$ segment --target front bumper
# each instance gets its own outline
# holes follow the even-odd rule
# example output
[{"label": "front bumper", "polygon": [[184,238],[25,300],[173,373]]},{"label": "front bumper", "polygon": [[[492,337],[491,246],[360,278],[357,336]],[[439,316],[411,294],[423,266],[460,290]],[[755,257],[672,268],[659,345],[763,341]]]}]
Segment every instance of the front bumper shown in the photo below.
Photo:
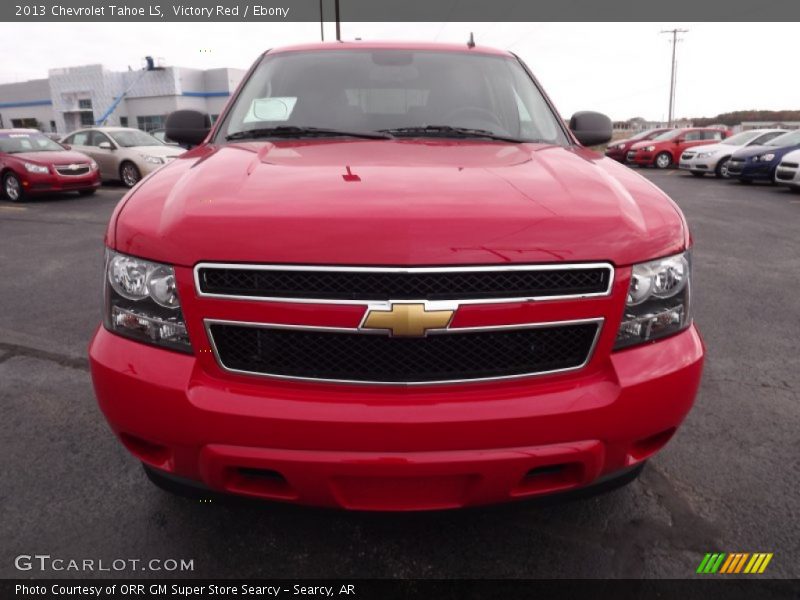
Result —
[{"label": "front bumper", "polygon": [[730,176],[734,178],[749,180],[761,180],[772,181],[774,177],[776,162],[752,162],[749,158],[746,161],[732,160],[728,163],[728,171]]},{"label": "front bumper", "polygon": [[635,164],[639,166],[647,166],[652,165],[655,159],[656,152],[648,152],[641,150],[634,151],[629,151],[626,156],[626,164]]},{"label": "front bumper", "polygon": [[94,171],[82,176],[63,176],[59,174],[47,173],[49,174],[29,174],[27,173],[20,178],[24,190],[26,194],[38,194],[85,190],[98,188],[101,183],[100,177],[98,171]]},{"label": "front bumper", "polygon": [[800,164],[796,162],[784,162],[780,163],[775,172],[775,182],[779,184],[787,185],[791,187],[800,187]]},{"label": "front bumper", "polygon": [[682,154],[678,166],[679,169],[693,172],[714,173],[721,157],[714,155],[700,158],[695,153],[686,159]]},{"label": "front bumper", "polygon": [[243,377],[230,379],[208,372],[197,358],[133,342],[99,328],[90,346],[90,363],[96,394],[111,427],[130,451],[146,464],[176,477],[201,483],[212,490],[305,504],[364,510],[425,510],[488,504],[579,489],[640,463],[663,447],[691,408],[701,378],[704,348],[695,326],[658,342],[610,354],[600,368],[510,382],[395,388],[276,381]]}]

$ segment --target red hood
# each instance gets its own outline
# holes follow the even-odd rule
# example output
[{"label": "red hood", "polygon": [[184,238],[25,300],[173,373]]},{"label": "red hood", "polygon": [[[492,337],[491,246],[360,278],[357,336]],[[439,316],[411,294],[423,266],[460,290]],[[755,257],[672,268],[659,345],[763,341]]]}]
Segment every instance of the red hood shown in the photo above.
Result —
[{"label": "red hood", "polygon": [[60,165],[76,163],[88,163],[91,159],[86,155],[79,152],[78,151],[40,151],[16,153],[12,155],[15,158],[47,165]]},{"label": "red hood", "polygon": [[660,190],[626,167],[587,150],[540,145],[517,145],[492,142],[327,140],[303,142],[259,143],[197,148],[162,168],[133,190],[118,210],[116,230],[112,219],[107,240],[118,250],[145,258],[189,266],[201,260],[284,263],[413,265],[612,260],[618,266],[680,251],[688,239],[679,210]]}]

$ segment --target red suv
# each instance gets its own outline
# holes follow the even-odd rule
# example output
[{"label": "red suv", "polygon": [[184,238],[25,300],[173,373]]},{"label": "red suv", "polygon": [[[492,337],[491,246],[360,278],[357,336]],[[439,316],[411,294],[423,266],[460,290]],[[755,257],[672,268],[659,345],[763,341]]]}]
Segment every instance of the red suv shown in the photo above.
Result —
[{"label": "red suv", "polygon": [[682,128],[668,131],[648,141],[644,141],[633,144],[626,157],[626,162],[640,166],[654,166],[660,169],[665,169],[677,163],[679,158],[685,149],[695,146],[704,145],[725,139],[729,135],[729,131],[715,128]]},{"label": "red suv", "polygon": [[651,140],[666,132],[671,131],[673,128],[659,128],[642,131],[629,138],[618,140],[608,145],[605,154],[608,157],[623,163],[626,161],[627,153],[634,144],[638,142]]},{"label": "red suv", "polygon": [[77,191],[82,194],[93,194],[100,185],[99,171],[96,163],[86,155],[66,149],[37,130],[27,129],[0,130],[0,176],[5,197],[14,202],[23,201],[26,196],[45,193],[69,191]]},{"label": "red suv", "polygon": [[586,488],[597,489],[630,481],[668,441],[691,409],[701,376],[704,348],[690,312],[691,236],[680,210],[663,192],[635,172],[584,147],[609,141],[612,122],[600,113],[577,112],[567,128],[525,65],[510,52],[458,45],[355,42],[306,45],[268,51],[259,58],[215,124],[197,111],[176,111],[167,118],[167,137],[194,148],[148,177],[119,202],[106,233],[105,318],[89,347],[91,371],[99,404],[114,432],[159,486],[361,510],[422,510],[494,503]]}]

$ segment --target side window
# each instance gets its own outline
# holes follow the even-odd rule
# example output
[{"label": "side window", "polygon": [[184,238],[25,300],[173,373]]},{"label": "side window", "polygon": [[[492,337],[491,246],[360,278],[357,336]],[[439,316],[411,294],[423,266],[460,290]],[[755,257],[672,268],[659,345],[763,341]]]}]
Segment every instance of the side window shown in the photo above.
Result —
[{"label": "side window", "polygon": [[703,140],[704,138],[703,136],[704,132],[698,131],[691,131],[684,135],[684,140],[688,142],[695,141]]},{"label": "side window", "polygon": [[67,138],[66,143],[73,145],[84,146],[89,146],[89,132],[83,131],[85,132],[79,132],[72,135]]},{"label": "side window", "polygon": [[706,132],[705,133],[705,139],[708,140],[719,140],[723,139],[722,136],[722,132],[720,131],[708,131]]},{"label": "side window", "polygon": [[98,147],[102,142],[109,142],[110,144],[110,139],[104,133],[97,131],[92,131],[90,139],[90,146]]},{"label": "side window", "polygon": [[764,144],[778,136],[783,134],[785,132],[770,132],[765,134],[764,134],[756,139],[753,143],[756,144]]}]

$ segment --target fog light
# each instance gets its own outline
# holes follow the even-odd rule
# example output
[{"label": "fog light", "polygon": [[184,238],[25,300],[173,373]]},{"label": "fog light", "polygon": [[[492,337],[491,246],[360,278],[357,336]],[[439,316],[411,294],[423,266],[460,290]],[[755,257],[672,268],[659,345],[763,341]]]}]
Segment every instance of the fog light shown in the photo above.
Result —
[{"label": "fog light", "polygon": [[138,336],[146,336],[155,343],[164,342],[179,344],[188,344],[189,340],[185,325],[180,322],[137,313],[131,310],[121,308],[117,306],[112,306],[112,322],[115,329],[119,331],[121,329]]}]

